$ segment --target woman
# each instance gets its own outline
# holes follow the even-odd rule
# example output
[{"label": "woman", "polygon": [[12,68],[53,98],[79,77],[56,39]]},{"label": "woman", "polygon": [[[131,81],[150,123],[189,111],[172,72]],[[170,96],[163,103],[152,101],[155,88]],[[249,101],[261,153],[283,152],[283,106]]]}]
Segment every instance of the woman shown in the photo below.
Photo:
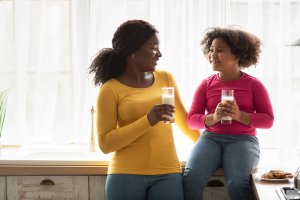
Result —
[{"label": "woman", "polygon": [[104,153],[114,152],[108,168],[108,174],[105,191],[107,200],[140,200],[144,199],[151,200],[183,200],[182,179],[182,170],[176,154],[171,124],[164,124],[174,112],[174,107],[166,104],[161,104],[161,87],[175,87],[175,105],[176,109],[175,118],[176,123],[187,136],[195,142],[199,136],[199,132],[190,130],[186,124],[187,113],[180,99],[174,79],[168,72],[156,70],[157,62],[162,55],[159,49],[158,31],[150,24],[141,20],[129,20],[119,26],[114,35],[111,48],[101,50],[90,66],[90,72],[95,74],[94,81],[96,85],[101,85],[97,103],[97,126],[99,145]]},{"label": "woman", "polygon": [[[184,192],[186,200],[202,199],[203,191],[208,179],[214,172],[218,168],[222,167],[227,181],[228,190],[231,200],[244,200],[253,199],[251,185],[251,173],[256,167],[259,161],[260,153],[259,144],[256,134],[256,128],[271,128],[274,118],[273,111],[269,96],[267,91],[263,84],[257,79],[240,70],[249,67],[258,63],[261,42],[257,37],[250,33],[241,30],[237,30],[230,28],[209,28],[200,44],[204,46],[204,53],[207,57],[211,65],[213,70],[219,72],[203,80],[197,89],[188,115],[188,123],[191,129],[205,129],[195,146],[186,167],[183,179]],[[230,89],[234,90],[234,101],[221,102],[221,89]],[[232,124],[221,124],[221,118],[230,116],[232,119]]]}]

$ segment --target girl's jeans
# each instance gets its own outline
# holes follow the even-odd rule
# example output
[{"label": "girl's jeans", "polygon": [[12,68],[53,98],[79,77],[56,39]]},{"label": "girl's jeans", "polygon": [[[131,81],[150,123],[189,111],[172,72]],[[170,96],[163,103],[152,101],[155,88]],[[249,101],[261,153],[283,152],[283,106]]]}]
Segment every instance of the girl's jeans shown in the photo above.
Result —
[{"label": "girl's jeans", "polygon": [[251,183],[251,172],[255,169],[258,164],[260,156],[260,152],[258,139],[254,136],[246,135],[240,135],[220,134],[208,132],[203,132],[200,138],[193,149],[185,169],[183,177],[184,196],[186,200],[203,200],[203,191],[209,178],[217,169],[222,167],[224,169],[224,173],[227,180],[227,184],[228,190],[231,200],[253,200],[253,195]]}]

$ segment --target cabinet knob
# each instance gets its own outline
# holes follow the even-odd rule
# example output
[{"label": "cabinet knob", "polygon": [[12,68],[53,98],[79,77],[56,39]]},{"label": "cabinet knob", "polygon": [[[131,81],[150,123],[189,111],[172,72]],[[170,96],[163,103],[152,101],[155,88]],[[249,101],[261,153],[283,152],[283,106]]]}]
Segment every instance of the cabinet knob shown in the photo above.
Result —
[{"label": "cabinet knob", "polygon": [[49,179],[45,179],[41,181],[40,184],[42,186],[51,186],[55,185],[55,182],[53,180]]}]

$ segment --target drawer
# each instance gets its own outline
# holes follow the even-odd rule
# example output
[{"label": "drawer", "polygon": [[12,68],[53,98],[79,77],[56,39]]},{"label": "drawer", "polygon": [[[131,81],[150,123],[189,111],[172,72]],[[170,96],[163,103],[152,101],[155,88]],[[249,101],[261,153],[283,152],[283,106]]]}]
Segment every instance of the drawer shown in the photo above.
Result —
[{"label": "drawer", "polygon": [[58,199],[71,200],[84,200],[89,199],[88,188],[88,176],[7,176],[7,200],[15,200],[26,199],[37,200],[50,199],[54,200]]},{"label": "drawer", "polygon": [[230,200],[230,198],[228,195],[227,189],[226,180],[224,176],[211,176],[208,181],[207,185],[204,190],[203,193],[203,199],[206,200]]}]

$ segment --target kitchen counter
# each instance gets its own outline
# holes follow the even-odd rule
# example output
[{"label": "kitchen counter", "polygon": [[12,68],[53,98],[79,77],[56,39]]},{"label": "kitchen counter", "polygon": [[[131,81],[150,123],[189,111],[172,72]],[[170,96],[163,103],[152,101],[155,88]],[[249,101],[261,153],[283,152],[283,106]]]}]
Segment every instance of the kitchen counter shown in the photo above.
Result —
[{"label": "kitchen counter", "polygon": [[[293,187],[293,178],[289,180],[285,181],[271,181],[273,182],[267,181],[262,181],[260,178],[262,173],[267,172],[271,169],[257,169],[252,175],[253,184],[253,188],[256,199],[257,200],[279,200],[284,199],[283,195],[282,194],[277,192],[276,190],[282,187]],[[293,173],[297,170],[294,168],[292,169],[283,169],[284,171]]]},{"label": "kitchen counter", "polygon": [[[98,149],[94,152],[90,152],[87,145],[75,145],[33,145],[16,148],[5,148],[1,149],[0,164],[0,175],[32,175],[36,174],[67,175],[71,174],[76,175],[105,175],[107,171],[107,167],[110,159],[111,154],[104,154]],[[297,166],[299,165],[300,155],[299,151],[294,152],[288,150],[286,151],[270,149],[265,149],[261,151],[261,160],[258,169],[289,169],[293,168],[295,172]],[[187,159],[188,153],[184,152],[183,154],[179,154],[179,159],[182,160],[181,164],[184,168]],[[220,171],[216,173],[222,174],[224,172]]]},{"label": "kitchen counter", "polygon": [[8,148],[1,148],[0,165],[0,176],[13,175],[37,175],[35,174],[44,175],[105,175],[107,171],[108,161],[110,159],[110,155],[104,154],[98,150],[95,152],[89,152],[87,145],[33,145],[29,146]]},{"label": "kitchen counter", "polygon": [[17,175],[70,175],[106,175],[107,171],[107,165],[92,166],[86,165],[87,166],[71,165],[58,166],[56,165],[20,165],[22,164],[14,165],[6,165],[0,164],[0,176]]},{"label": "kitchen counter", "polygon": [[295,174],[296,171],[300,164],[299,162],[300,158],[300,151],[287,148],[282,148],[281,150],[275,149],[264,149],[261,153],[261,161],[259,166],[257,170],[252,174],[253,188],[254,192],[256,196],[256,200],[278,200],[285,199],[281,193],[277,193],[276,189],[282,187],[293,187],[293,179],[288,180],[280,182],[262,181],[260,178],[262,174],[271,170],[276,169],[283,170],[290,173]]},{"label": "kitchen counter", "polygon": [[[109,162],[111,155],[109,154],[104,154],[98,149],[94,152],[90,152],[87,145],[32,145],[28,146],[9,148],[1,148],[0,165],[0,176],[15,175],[37,175],[35,174],[44,175],[106,175]],[[184,168],[186,162],[182,160],[181,164]]]}]

